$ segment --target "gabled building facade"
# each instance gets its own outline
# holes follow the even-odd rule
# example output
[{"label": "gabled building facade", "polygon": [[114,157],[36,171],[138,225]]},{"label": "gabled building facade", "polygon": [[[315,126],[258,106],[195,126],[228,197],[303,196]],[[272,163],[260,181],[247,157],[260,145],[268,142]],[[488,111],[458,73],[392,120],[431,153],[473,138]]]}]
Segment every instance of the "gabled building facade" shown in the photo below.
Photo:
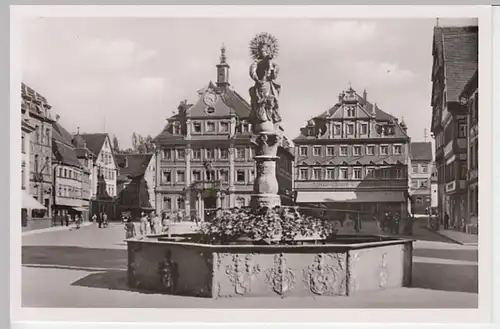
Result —
[{"label": "gabled building facade", "polygon": [[[24,149],[29,155],[25,156],[24,179],[29,174],[29,183],[25,180],[25,187],[31,196],[46,208],[45,210],[35,210],[31,211],[31,217],[51,217],[53,186],[52,161],[52,125],[55,121],[52,118],[50,113],[51,105],[47,102],[46,98],[22,82],[21,89],[21,107],[23,112],[24,128],[23,136],[26,138],[26,129],[33,130],[30,134],[29,141],[29,150]],[[27,142],[24,142],[26,147]]]},{"label": "gabled building facade", "polygon": [[86,145],[90,152],[96,155],[93,164],[91,180],[92,189],[91,206],[91,213],[99,215],[105,212],[110,220],[117,218],[115,203],[115,198],[117,195],[117,167],[111,145],[110,139],[108,133],[82,134],[78,135],[85,141]]},{"label": "gabled building facade", "polygon": [[114,154],[119,168],[118,173],[119,173],[117,181],[118,193],[116,204],[120,213],[129,212],[135,219],[139,218],[142,211],[149,212],[155,209],[155,167],[156,163],[155,154]]},{"label": "gabled building facade", "polygon": [[478,149],[479,143],[478,138],[479,104],[478,81],[478,71],[476,71],[465,87],[461,95],[461,102],[467,104],[467,133],[467,194],[468,205],[466,221],[466,229],[473,233],[477,234],[478,216],[479,211],[478,196],[479,189],[478,182],[479,156]]},{"label": "gabled building facade", "polygon": [[[251,108],[248,102],[234,90],[229,82],[229,65],[226,60],[224,47],[221,52],[220,62],[217,66],[217,83],[209,82],[206,87],[198,91],[198,98],[192,105],[183,100],[178,107],[176,114],[168,119],[168,123],[163,130],[154,140],[158,153],[156,160],[156,211],[161,212],[180,212],[190,217],[196,216],[203,220],[217,208],[240,207],[249,206],[255,175],[253,140],[249,118]],[[279,193],[282,198],[282,204],[292,204],[292,187],[293,153],[286,137],[278,152],[279,159],[277,177],[280,187]]]},{"label": "gabled building facade", "polygon": [[411,166],[410,175],[410,192],[412,213],[421,215],[426,214],[429,212],[432,202],[432,183],[431,178],[433,170],[432,143],[428,142],[411,142],[410,147]]},{"label": "gabled building facade", "polygon": [[72,135],[65,130],[58,121],[53,124],[52,143],[52,166],[54,181],[54,198],[53,207],[55,219],[60,221],[69,215],[72,219],[77,215],[81,215],[88,218],[88,208],[83,208],[83,193],[82,186],[85,169],[77,158],[77,154],[74,146],[72,142]]},{"label": "gabled building facade", "polygon": [[87,148],[85,140],[78,133],[73,136],[72,143],[75,147],[76,155],[81,165],[82,169],[82,209],[85,209],[82,213],[83,220],[90,220],[91,216],[92,216],[91,211],[92,187],[92,179],[94,163],[96,159],[96,155],[94,154]]},{"label": "gabled building facade", "polygon": [[406,216],[408,208],[408,184],[409,138],[406,132],[406,125],[368,101],[366,90],[361,97],[350,87],[340,94],[335,105],[323,113],[310,119],[298,137],[294,139],[296,172],[295,180],[296,202],[300,205],[362,211],[369,213],[382,212],[389,209]]},{"label": "gabled building facade", "polygon": [[467,107],[465,103],[460,101],[460,94],[467,83],[478,69],[478,26],[458,27],[443,27],[435,26],[434,31],[433,47],[432,92],[432,117],[431,130],[435,139],[435,160],[438,176],[438,210],[442,223],[446,213],[450,218],[449,227],[459,229],[464,223],[467,216],[467,148]]}]

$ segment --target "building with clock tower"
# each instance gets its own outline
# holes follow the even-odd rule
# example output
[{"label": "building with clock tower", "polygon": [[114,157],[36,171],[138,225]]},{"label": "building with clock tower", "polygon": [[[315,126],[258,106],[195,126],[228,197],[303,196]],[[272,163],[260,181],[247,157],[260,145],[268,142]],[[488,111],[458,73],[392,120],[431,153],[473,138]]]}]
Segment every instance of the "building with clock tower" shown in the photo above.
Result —
[{"label": "building with clock tower", "polygon": [[[198,217],[201,221],[214,214],[216,208],[244,207],[249,206],[255,175],[253,140],[249,118],[251,108],[249,103],[233,89],[229,81],[229,70],[224,45],[221,49],[220,63],[216,65],[217,69],[217,78],[216,83],[211,82],[198,92],[198,99],[192,104],[186,100],[179,103],[176,114],[169,118],[163,130],[154,140],[158,154],[156,158],[156,209],[158,213],[182,214],[191,218]],[[284,205],[292,203],[292,176],[294,155],[289,141],[284,137],[283,146],[278,149],[279,160],[277,176],[280,187],[281,200]]]}]

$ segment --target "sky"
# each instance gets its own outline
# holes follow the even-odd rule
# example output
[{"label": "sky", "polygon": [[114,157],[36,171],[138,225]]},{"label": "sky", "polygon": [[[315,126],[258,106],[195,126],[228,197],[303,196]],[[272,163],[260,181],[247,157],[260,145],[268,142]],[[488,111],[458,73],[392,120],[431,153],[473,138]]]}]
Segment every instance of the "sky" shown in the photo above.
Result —
[{"label": "sky", "polygon": [[[85,133],[106,132],[117,137],[123,149],[131,146],[133,132],[154,137],[163,130],[167,118],[175,112],[179,102],[186,99],[193,104],[197,99],[197,91],[216,79],[216,65],[219,61],[221,45],[225,44],[227,60],[230,65],[230,81],[235,90],[248,101],[248,89],[254,84],[247,73],[251,62],[248,43],[259,32],[269,32],[279,39],[280,52],[275,61],[280,67],[279,83],[282,87],[279,100],[286,136],[293,139],[310,118],[323,112],[335,104],[341,91],[351,85],[360,95],[366,88],[368,100],[386,112],[405,120],[412,141],[423,141],[426,128],[429,136],[433,28],[437,19],[388,19],[380,20],[297,19],[142,18],[27,18],[23,26],[22,55],[22,78],[24,82],[46,97],[52,108],[53,117],[60,115],[60,123],[70,132],[80,131]],[[477,24],[477,19],[441,19],[439,26]]]}]

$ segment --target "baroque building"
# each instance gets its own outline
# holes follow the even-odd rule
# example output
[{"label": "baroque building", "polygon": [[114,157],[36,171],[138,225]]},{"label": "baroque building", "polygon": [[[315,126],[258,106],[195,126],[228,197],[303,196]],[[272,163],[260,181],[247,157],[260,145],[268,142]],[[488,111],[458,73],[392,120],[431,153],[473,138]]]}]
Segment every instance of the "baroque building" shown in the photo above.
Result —
[{"label": "baroque building", "polygon": [[[179,104],[177,113],[168,119],[168,122],[164,129],[154,140],[158,154],[156,161],[156,211],[161,212],[181,212],[190,217],[196,216],[202,220],[217,208],[240,207],[249,206],[255,175],[253,136],[249,122],[251,105],[234,90],[229,81],[230,66],[227,62],[224,46],[221,50],[220,62],[217,66],[217,77],[216,84],[210,81],[207,86],[198,91],[198,98],[192,105],[184,101]],[[292,190],[293,151],[288,140],[284,138],[283,144],[278,150],[277,177],[280,187],[279,192],[283,206],[293,203]]]},{"label": "baroque building", "polygon": [[408,208],[408,180],[409,146],[410,139],[407,134],[405,123],[383,111],[375,104],[368,101],[366,90],[361,97],[349,86],[346,91],[340,93],[336,104],[328,110],[310,119],[302,129],[299,136],[294,139],[295,150],[296,175],[295,180],[296,202],[302,206],[318,207],[318,206],[337,209],[362,211],[371,214],[388,210],[399,212],[406,217]]},{"label": "baroque building", "polygon": [[[21,107],[25,123],[22,134],[22,138],[27,138],[26,129],[30,130],[33,129],[29,137],[29,149],[23,148],[28,155],[24,157],[24,171],[23,178],[26,179],[29,174],[29,183],[24,180],[24,185],[31,196],[45,207],[45,210],[31,209],[31,217],[49,217],[53,204],[52,200],[53,186],[52,159],[52,124],[56,121],[52,119],[50,112],[51,106],[47,101],[46,98],[22,82],[21,87]],[[22,143],[26,147],[28,142]]]},{"label": "baroque building", "polygon": [[432,96],[431,100],[432,112],[431,130],[435,139],[435,162],[437,167],[438,181],[438,212],[443,223],[445,214],[448,214],[450,220],[449,227],[459,229],[464,223],[467,215],[467,139],[468,131],[466,102],[461,102],[460,95],[465,86],[478,69],[478,26],[456,27],[445,27],[435,26],[433,40]]},{"label": "baroque building", "polygon": [[432,145],[430,142],[411,142],[410,147],[411,168],[410,175],[410,193],[412,208],[412,213],[422,215],[427,214],[432,204],[432,194],[431,190],[432,186],[431,176],[432,178],[433,168]]}]

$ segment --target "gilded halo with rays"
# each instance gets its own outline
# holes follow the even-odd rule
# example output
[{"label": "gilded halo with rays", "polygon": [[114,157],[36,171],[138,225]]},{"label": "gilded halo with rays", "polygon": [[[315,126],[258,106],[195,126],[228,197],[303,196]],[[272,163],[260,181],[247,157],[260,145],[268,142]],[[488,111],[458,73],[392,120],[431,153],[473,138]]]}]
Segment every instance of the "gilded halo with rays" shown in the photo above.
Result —
[{"label": "gilded halo with rays", "polygon": [[272,58],[274,58],[278,55],[279,49],[278,42],[277,38],[267,32],[263,32],[256,35],[250,42],[250,53],[252,58],[256,59],[260,58],[260,49],[263,45],[267,45],[269,49],[269,53]]}]

